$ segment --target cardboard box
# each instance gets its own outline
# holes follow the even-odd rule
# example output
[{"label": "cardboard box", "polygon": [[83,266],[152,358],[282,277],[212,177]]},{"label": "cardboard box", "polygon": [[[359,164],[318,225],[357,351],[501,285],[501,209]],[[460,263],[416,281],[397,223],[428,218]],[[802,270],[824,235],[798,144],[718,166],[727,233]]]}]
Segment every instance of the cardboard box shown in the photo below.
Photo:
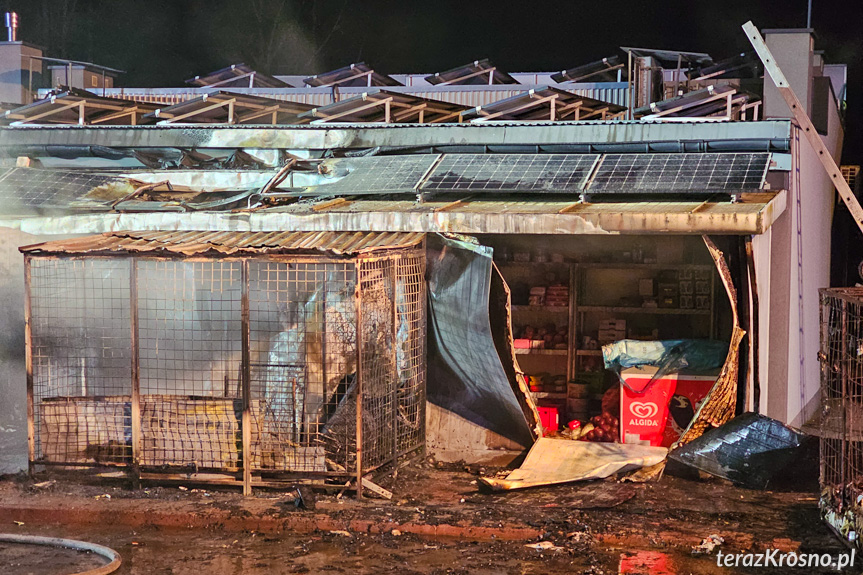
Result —
[{"label": "cardboard box", "polygon": [[599,326],[599,330],[609,330],[626,331],[626,319],[606,319],[600,321]]},{"label": "cardboard box", "polygon": [[621,340],[626,338],[626,334],[625,330],[619,330],[613,329],[611,330],[599,330],[598,335],[598,340],[601,342],[612,342]]},{"label": "cardboard box", "polygon": [[637,443],[668,447],[675,442],[694,416],[715,382],[717,375],[691,375],[683,373],[668,374],[650,384],[650,380],[658,369],[650,367],[625,369],[620,373],[626,385],[621,384],[620,422],[621,426],[621,438],[624,443]]},{"label": "cardboard box", "polygon": [[654,296],[654,280],[651,278],[647,278],[645,279],[639,279],[639,295],[644,296]]}]

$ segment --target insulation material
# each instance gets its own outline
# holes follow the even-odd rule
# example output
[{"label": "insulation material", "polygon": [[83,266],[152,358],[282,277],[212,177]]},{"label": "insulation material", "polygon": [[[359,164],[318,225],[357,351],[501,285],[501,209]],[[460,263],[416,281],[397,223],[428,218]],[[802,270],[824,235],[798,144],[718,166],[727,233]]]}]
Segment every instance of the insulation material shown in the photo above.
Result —
[{"label": "insulation material", "polygon": [[667,448],[611,443],[599,443],[548,438],[540,438],[531,449],[521,467],[510,473],[505,479],[482,478],[478,481],[495,491],[509,490],[603,478],[613,475],[655,465],[663,461],[667,453]]},{"label": "insulation material", "polygon": [[533,443],[534,437],[524,410],[514,391],[514,386],[504,369],[492,336],[489,315],[489,294],[492,271],[492,253],[490,248],[452,239],[439,238],[430,243],[428,252],[429,328],[429,375],[428,400],[436,405],[486,429],[526,447]]},{"label": "insulation material", "polygon": [[672,447],[672,451],[676,447],[687,443],[699,437],[711,427],[719,427],[734,417],[737,399],[737,385],[739,373],[739,350],[742,340],[746,333],[740,326],[737,304],[738,300],[737,291],[733,284],[730,272],[723,254],[707,236],[702,237],[716,265],[730,302],[732,314],[733,329],[728,354],[716,383],[695,416],[689,427]]}]

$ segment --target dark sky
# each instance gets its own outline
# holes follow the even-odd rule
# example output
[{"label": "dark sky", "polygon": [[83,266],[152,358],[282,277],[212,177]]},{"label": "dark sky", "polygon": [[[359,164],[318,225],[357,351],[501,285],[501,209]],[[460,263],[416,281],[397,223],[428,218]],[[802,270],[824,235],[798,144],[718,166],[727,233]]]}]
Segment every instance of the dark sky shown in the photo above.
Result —
[{"label": "dark sky", "polygon": [[[0,0],[0,8],[17,11],[21,17],[20,38],[47,47],[49,55],[91,61],[128,71],[120,86],[182,86],[184,79],[242,61],[271,74],[300,74],[321,72],[361,60],[386,73],[435,72],[486,57],[506,71],[558,71],[617,53],[620,45],[708,52],[717,60],[751,48],[739,26],[751,19],[760,29],[805,27],[807,0],[680,0],[611,2],[571,0],[519,2],[323,0]],[[827,62],[849,64],[848,111],[845,162],[863,164],[863,138],[861,104],[863,97],[863,0],[813,0],[812,24],[816,31],[816,50],[824,50]]]}]

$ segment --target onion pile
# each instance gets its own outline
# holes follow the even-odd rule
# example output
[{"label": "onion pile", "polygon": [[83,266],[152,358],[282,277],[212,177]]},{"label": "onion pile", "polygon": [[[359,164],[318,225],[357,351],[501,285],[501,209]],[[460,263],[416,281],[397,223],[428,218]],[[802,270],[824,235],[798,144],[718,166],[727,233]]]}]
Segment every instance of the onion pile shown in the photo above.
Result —
[{"label": "onion pile", "polygon": [[609,413],[606,412],[590,419],[590,423],[593,424],[593,429],[591,429],[580,438],[583,440],[597,442],[617,442],[619,435],[619,422],[617,418]]}]

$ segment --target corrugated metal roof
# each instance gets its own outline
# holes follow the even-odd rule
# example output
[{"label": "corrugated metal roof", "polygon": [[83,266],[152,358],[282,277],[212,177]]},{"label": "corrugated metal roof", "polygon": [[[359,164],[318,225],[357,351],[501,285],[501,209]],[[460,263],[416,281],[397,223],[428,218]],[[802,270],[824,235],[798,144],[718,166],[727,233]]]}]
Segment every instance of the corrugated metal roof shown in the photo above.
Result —
[{"label": "corrugated metal roof", "polygon": [[305,251],[312,250],[327,252],[339,255],[368,253],[373,251],[414,247],[421,243],[425,233],[363,232],[257,232],[193,231],[143,231],[139,232],[114,232],[86,237],[55,241],[20,247],[22,253],[53,253],[76,254],[99,252],[142,252],[163,251],[190,256],[212,251],[224,254],[255,253],[281,253],[301,250]]}]

